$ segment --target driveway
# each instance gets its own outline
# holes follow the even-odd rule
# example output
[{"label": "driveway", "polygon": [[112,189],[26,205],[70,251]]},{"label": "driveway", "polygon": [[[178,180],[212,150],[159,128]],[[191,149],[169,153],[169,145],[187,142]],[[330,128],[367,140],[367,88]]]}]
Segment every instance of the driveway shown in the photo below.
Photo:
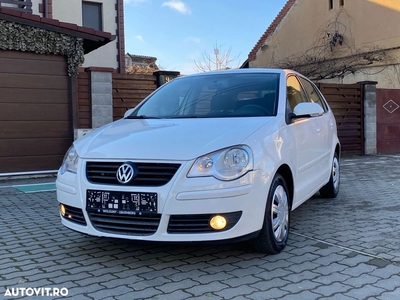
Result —
[{"label": "driveway", "polygon": [[[139,243],[131,241],[91,237],[69,230],[61,225],[54,191],[24,191],[16,185],[25,184],[28,180],[0,180],[0,299],[228,299],[358,299],[400,299],[400,155],[349,157],[342,159],[341,189],[338,198],[332,200],[314,197],[292,213],[291,231],[287,248],[279,255],[267,256],[249,251],[245,244],[213,245],[169,244]],[[54,182],[54,177],[29,180],[34,184]],[[13,291],[15,296],[9,296]]]}]

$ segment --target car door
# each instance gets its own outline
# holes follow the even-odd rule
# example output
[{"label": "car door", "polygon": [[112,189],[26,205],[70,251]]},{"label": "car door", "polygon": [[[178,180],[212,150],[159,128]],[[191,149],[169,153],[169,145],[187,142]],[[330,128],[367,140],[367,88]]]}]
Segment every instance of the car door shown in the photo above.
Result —
[{"label": "car door", "polygon": [[334,134],[333,121],[330,114],[328,114],[328,108],[323,98],[323,97],[315,86],[315,85],[305,78],[299,77],[301,83],[310,102],[316,103],[321,106],[324,111],[323,115],[314,119],[319,122],[318,143],[318,153],[316,154],[319,158],[318,164],[321,166],[317,168],[318,175],[319,173],[320,184],[323,184],[326,179],[327,174],[330,174],[333,153],[332,152],[334,148],[332,142],[334,140],[333,136]]},{"label": "car door", "polygon": [[[311,196],[316,192],[317,184],[319,173],[321,150],[320,151],[321,143],[321,130],[319,118],[317,117],[292,118],[288,126],[294,139],[294,143],[293,155],[296,159],[295,182],[295,189],[293,206],[296,207]],[[288,114],[292,112],[297,104],[304,102],[309,102],[308,98],[305,93],[299,81],[296,76],[292,75],[287,78],[287,108]]]}]

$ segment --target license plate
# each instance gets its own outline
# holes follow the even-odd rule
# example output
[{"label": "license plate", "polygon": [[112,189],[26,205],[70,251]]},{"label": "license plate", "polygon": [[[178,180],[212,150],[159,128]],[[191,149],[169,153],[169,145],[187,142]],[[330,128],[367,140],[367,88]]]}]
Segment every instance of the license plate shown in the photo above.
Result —
[{"label": "license plate", "polygon": [[157,193],[124,192],[106,191],[91,190],[87,190],[87,201],[86,207],[87,211],[115,214],[137,215],[148,214],[157,214]]}]

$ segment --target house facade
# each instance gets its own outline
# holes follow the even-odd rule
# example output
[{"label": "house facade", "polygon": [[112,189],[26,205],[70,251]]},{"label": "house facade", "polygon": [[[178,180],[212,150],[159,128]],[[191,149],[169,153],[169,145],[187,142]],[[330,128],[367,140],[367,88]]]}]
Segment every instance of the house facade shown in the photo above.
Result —
[{"label": "house facade", "polygon": [[262,36],[249,54],[249,67],[287,67],[294,68],[313,79],[318,81],[340,83],[352,83],[369,80],[378,81],[377,88],[400,88],[400,78],[397,74],[400,70],[400,27],[393,25],[394,20],[400,20],[400,2],[395,0],[289,0],[270,26]]},{"label": "house facade", "polygon": [[367,93],[374,93],[375,97],[365,107],[370,122],[364,126],[376,140],[374,145],[370,144],[370,153],[387,153],[400,152],[400,27],[394,25],[396,20],[400,20],[400,1],[396,0],[288,0],[283,8],[263,34],[248,55],[248,67],[253,68],[260,67],[283,68],[293,69],[320,83],[353,84],[360,82],[369,82],[376,87],[369,87]]},{"label": "house facade", "polygon": [[[99,67],[112,68],[123,74],[125,65],[124,56],[124,48],[123,5],[123,0],[91,0],[87,1],[77,0],[25,0],[24,2],[31,2],[31,8],[32,14],[47,18],[54,19],[64,22],[78,25],[83,27],[92,28],[98,31],[108,32],[116,36],[115,40],[100,48],[86,55],[85,56],[85,61],[82,67]],[[15,5],[5,3],[0,5],[11,7]]]},{"label": "house facade", "polygon": [[[113,120],[112,95],[112,74],[125,72],[123,13],[123,0],[95,0],[91,1],[71,0],[0,0],[0,92],[2,96],[0,102],[0,175],[54,172],[59,166],[66,151],[80,130],[80,115],[87,114],[90,121],[88,128],[99,127]],[[90,110],[82,112],[79,94],[83,92],[89,93]],[[80,84],[80,76],[87,76],[89,84],[84,86]]]}]

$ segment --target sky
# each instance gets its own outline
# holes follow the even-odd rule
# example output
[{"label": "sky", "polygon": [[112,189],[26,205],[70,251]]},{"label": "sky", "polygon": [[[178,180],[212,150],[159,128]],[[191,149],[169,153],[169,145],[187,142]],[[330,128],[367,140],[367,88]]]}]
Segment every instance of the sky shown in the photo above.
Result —
[{"label": "sky", "polygon": [[249,53],[288,0],[124,0],[125,32],[125,51],[131,54],[156,57],[158,66],[163,70],[178,71],[182,74],[190,74],[198,72],[194,62],[204,62],[203,54],[208,54],[214,58],[214,49],[217,44],[221,53],[230,51],[230,59],[238,58],[228,66],[232,68],[239,67],[247,58]]}]

